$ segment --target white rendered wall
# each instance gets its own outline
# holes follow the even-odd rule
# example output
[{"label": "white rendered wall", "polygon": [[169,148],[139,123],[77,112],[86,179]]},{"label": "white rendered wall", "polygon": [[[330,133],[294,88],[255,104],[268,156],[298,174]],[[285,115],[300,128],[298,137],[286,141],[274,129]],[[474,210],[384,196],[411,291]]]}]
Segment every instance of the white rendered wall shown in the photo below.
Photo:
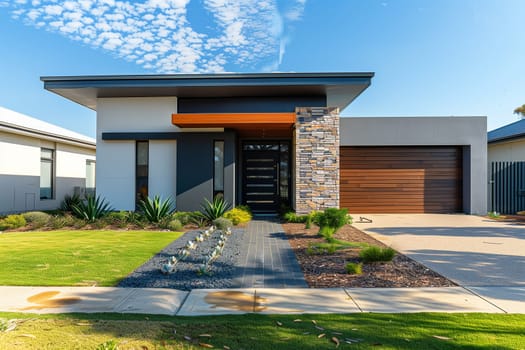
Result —
[{"label": "white rendered wall", "polygon": [[158,194],[163,199],[172,198],[174,206],[176,203],[176,140],[151,140],[149,143],[149,188],[148,190],[150,198]]},{"label": "white rendered wall", "polygon": [[467,186],[468,198],[463,198],[464,203],[468,206],[466,211],[471,214],[487,214],[487,142],[486,117],[375,117],[347,118],[341,117],[340,122],[341,127],[340,138],[341,146],[437,146],[441,145],[456,146],[465,146],[464,153],[464,160],[470,167],[463,167],[464,186]]},{"label": "white rendered wall", "polygon": [[39,176],[40,170],[40,145],[38,139],[2,132],[0,132],[0,174],[9,175],[18,175]]},{"label": "white rendered wall", "polygon": [[70,145],[60,144],[56,144],[56,177],[86,178],[86,160],[95,160],[95,150],[82,149],[82,148]]},{"label": "white rendered wall", "polygon": [[[33,210],[47,210],[59,207],[66,194],[72,195],[75,186],[83,187],[85,183],[86,167],[86,160],[95,160],[95,149],[85,148],[42,140],[36,137],[31,137],[5,132],[0,132],[0,214]],[[40,156],[42,147],[55,150],[54,163],[54,199],[40,200]]]},{"label": "white rendered wall", "polygon": [[518,140],[509,141],[498,143],[492,143],[488,145],[488,155],[489,167],[491,162],[496,161],[525,161],[525,139],[520,139]]},{"label": "white rendered wall", "polygon": [[[107,132],[176,132],[180,129],[171,124],[171,114],[177,112],[177,97],[145,97],[143,98],[99,98],[97,102],[97,164],[96,168],[97,194],[107,199],[115,210],[135,210],[135,141],[102,141],[102,133]],[[157,149],[161,154],[167,152],[167,146],[150,142],[150,159],[154,160],[155,164],[150,170],[150,174],[159,179],[160,166],[156,159],[160,159],[156,154]],[[173,188],[165,180],[158,186],[150,178],[149,193],[154,194],[153,190],[157,191],[164,188],[174,193],[175,185],[175,175],[173,175]]]}]

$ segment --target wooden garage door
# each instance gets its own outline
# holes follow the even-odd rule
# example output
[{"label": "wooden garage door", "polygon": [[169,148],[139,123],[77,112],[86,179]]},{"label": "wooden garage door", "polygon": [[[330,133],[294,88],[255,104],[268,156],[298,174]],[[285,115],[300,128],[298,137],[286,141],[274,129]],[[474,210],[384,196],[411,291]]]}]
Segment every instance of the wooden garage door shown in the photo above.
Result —
[{"label": "wooden garage door", "polygon": [[348,208],[350,213],[449,213],[462,211],[462,147],[345,147],[340,148],[340,202],[341,207]]}]

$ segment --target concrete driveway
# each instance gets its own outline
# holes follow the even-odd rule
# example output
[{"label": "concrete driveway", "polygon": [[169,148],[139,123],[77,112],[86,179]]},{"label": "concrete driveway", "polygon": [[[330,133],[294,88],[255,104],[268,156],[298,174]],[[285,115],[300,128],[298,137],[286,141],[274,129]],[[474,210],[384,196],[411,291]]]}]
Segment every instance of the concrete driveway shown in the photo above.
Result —
[{"label": "concrete driveway", "polygon": [[[452,280],[462,286],[481,290],[485,287],[515,287],[525,298],[525,224],[520,224],[490,220],[484,217],[465,215],[419,214],[353,214],[355,227],[364,231],[379,240]],[[372,223],[359,222],[361,216],[372,220]]]}]

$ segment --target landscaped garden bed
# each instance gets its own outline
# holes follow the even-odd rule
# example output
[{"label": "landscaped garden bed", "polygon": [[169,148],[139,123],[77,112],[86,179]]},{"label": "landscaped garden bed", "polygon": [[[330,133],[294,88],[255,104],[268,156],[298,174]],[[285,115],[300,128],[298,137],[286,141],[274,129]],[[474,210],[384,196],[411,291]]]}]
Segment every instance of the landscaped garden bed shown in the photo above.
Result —
[{"label": "landscaped garden bed", "polygon": [[[240,254],[241,245],[244,229],[235,227],[227,237],[225,244],[220,253],[206,271],[202,271],[201,267],[207,260],[210,253],[215,249],[216,245],[224,231],[220,230],[215,230],[211,233],[209,238],[194,244],[196,248],[186,249],[188,242],[196,242],[195,238],[201,235],[204,229],[187,231],[180,239],[174,241],[135,270],[118,284],[119,287],[142,288],[170,288],[184,290],[189,290],[203,288],[230,288],[236,275],[237,261]],[[182,250],[187,250],[188,254],[184,259],[180,259],[174,266],[174,272],[163,274],[160,268],[173,257],[179,257]]]},{"label": "landscaped garden bed", "polygon": [[[391,262],[362,264],[362,274],[348,274],[346,268],[347,263],[360,263],[359,253],[362,248],[358,246],[338,249],[333,252],[325,252],[313,250],[312,246],[325,243],[325,239],[318,235],[319,228],[313,225],[307,230],[304,223],[282,223],[286,234],[304,273],[308,285],[315,288],[338,287],[437,287],[456,286],[453,282],[411,259],[401,254],[397,253]],[[385,247],[385,245],[350,225],[345,225],[335,233],[334,238],[341,241]]]}]

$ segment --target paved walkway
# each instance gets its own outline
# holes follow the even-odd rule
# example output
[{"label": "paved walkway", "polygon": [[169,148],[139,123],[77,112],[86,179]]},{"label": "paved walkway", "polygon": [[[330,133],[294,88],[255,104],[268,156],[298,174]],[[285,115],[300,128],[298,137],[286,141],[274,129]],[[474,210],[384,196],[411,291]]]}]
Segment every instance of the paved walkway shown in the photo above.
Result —
[{"label": "paved walkway", "polygon": [[254,313],[277,314],[330,313],[350,313],[373,312],[378,313],[449,312],[518,313],[525,314],[525,287],[484,287],[493,297],[481,297],[477,293],[461,287],[435,288],[337,288],[328,289],[292,288],[225,289],[221,290],[197,289],[190,292],[170,289],[91,287],[0,287],[0,312],[50,313],[106,313],[106,312],[187,316]]},{"label": "paved walkway", "polygon": [[244,234],[241,248],[240,265],[236,274],[238,277],[234,280],[233,287],[238,288],[304,288],[308,287],[301,269],[291,248],[282,227],[279,223],[260,219],[255,219],[249,223]]}]

